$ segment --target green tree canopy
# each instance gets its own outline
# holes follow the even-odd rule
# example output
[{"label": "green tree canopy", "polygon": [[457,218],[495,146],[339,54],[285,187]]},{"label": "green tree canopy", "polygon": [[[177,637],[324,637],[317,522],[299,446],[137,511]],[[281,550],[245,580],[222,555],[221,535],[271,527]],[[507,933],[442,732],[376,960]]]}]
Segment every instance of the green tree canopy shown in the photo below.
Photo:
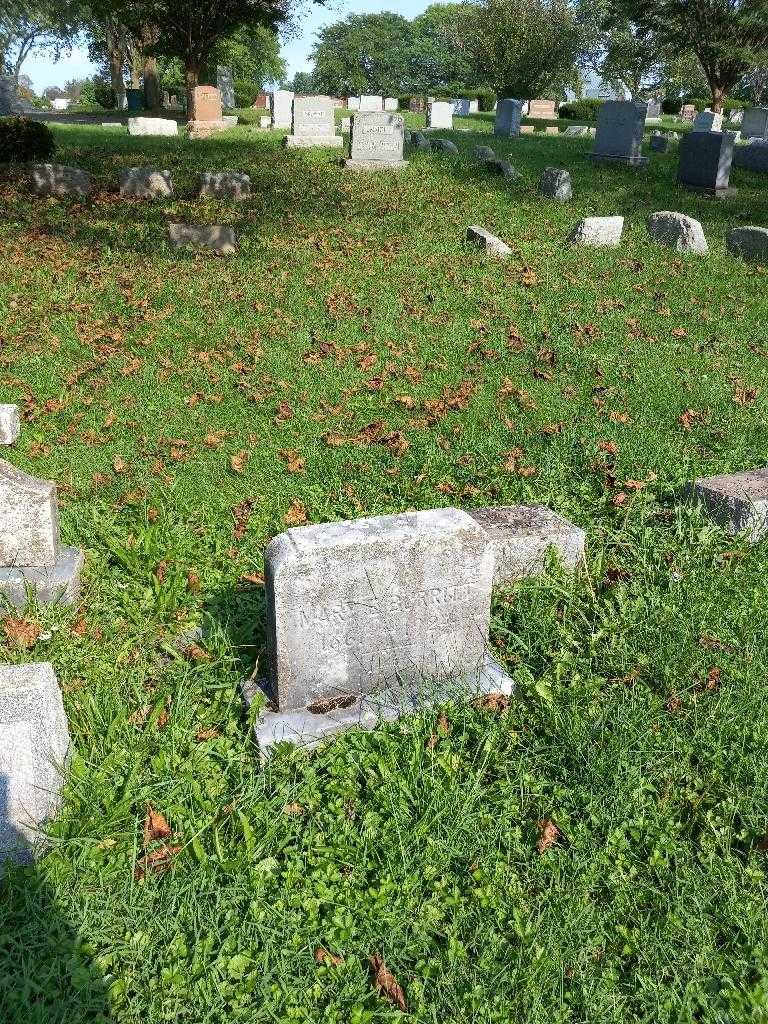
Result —
[{"label": "green tree canopy", "polygon": [[405,91],[411,84],[409,61],[412,39],[412,24],[399,14],[385,12],[379,14],[349,15],[346,19],[320,29],[311,56],[314,62],[314,80],[316,88],[323,93],[346,95],[363,93],[390,94]]}]

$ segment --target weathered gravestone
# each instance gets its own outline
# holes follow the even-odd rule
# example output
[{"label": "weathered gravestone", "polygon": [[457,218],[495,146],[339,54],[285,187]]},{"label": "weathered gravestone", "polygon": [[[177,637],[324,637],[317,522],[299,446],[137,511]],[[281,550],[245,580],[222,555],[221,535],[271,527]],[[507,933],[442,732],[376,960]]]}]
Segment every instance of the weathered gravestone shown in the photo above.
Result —
[{"label": "weathered gravestone", "polygon": [[251,194],[251,179],[247,174],[230,171],[223,171],[219,172],[202,172],[199,177],[198,184],[198,197],[203,198],[210,198],[234,200],[240,200],[249,198]]},{"label": "weathered gravestone", "polygon": [[666,135],[659,132],[654,132],[651,137],[650,142],[650,149],[654,152],[666,153],[668,151],[670,144],[670,139]]},{"label": "weathered gravestone", "polygon": [[723,115],[709,110],[705,110],[697,114],[693,123],[693,132],[697,133],[704,132],[722,132],[723,122]]},{"label": "weathered gravestone", "polygon": [[728,231],[726,238],[726,245],[730,252],[747,260],[753,260],[763,263],[768,263],[768,228],[757,226],[739,226]]},{"label": "weathered gravestone", "polygon": [[173,247],[178,249],[187,248],[209,250],[218,255],[231,255],[237,251],[236,237],[233,227],[218,225],[198,225],[182,223],[169,223],[168,227],[170,240]]},{"label": "weathered gravestone", "polygon": [[701,504],[711,519],[731,535],[746,531],[749,542],[756,543],[768,533],[768,469],[758,469],[697,479],[688,489],[687,494]]},{"label": "weathered gravestone", "polygon": [[696,107],[692,104],[683,104],[680,113],[680,119],[688,123],[694,123],[696,116]]},{"label": "weathered gravestone", "polygon": [[649,235],[653,240],[680,253],[688,253],[707,254],[708,246],[700,221],[686,215],[671,211],[660,211],[651,215],[646,222]]},{"label": "weathered gravestone", "polygon": [[352,118],[348,116],[340,118],[340,128],[341,132],[345,134],[350,132],[351,128]]},{"label": "weathered gravestone", "polygon": [[397,112],[399,109],[399,100],[395,97],[385,97],[383,103],[383,107],[384,111],[389,112]]},{"label": "weathered gravestone", "polygon": [[648,158],[642,156],[643,135],[647,104],[628,101],[606,101],[599,106],[594,148],[589,155],[592,160],[622,163],[634,167],[642,167],[648,163]]},{"label": "weathered gravestone", "polygon": [[221,95],[222,104],[224,109],[234,109],[236,105],[235,96],[234,83],[232,71],[229,67],[221,66],[217,66],[216,76],[217,80],[217,86]]},{"label": "weathered gravestone", "polygon": [[412,96],[409,102],[409,111],[415,113],[423,113],[426,108],[426,102],[423,96]]},{"label": "weathered gravestone", "polygon": [[587,137],[595,135],[595,128],[585,125],[571,125],[566,127],[563,133],[564,137]]},{"label": "weathered gravestone", "polygon": [[228,126],[223,117],[222,97],[219,89],[213,86],[197,86],[192,93],[192,107],[190,119],[187,125],[190,139],[206,139],[213,133],[225,130]]},{"label": "weathered gravestone", "polygon": [[13,76],[0,75],[0,117],[16,115],[20,114],[24,112],[24,107],[19,98],[17,93]]},{"label": "weathered gravestone", "polygon": [[276,90],[272,95],[272,128],[290,128],[292,124],[292,108],[294,97],[294,93],[286,90]]},{"label": "weathered gravestone", "polygon": [[467,241],[482,249],[490,255],[500,258],[504,258],[510,255],[512,251],[510,247],[503,240],[477,225],[468,226],[466,237]]},{"label": "weathered gravestone", "polygon": [[28,591],[33,592],[40,603],[62,602],[69,605],[79,599],[80,577],[84,556],[81,549],[60,547],[56,488],[54,483],[31,476],[0,459],[0,593],[14,606],[23,607],[26,602]]},{"label": "weathered gravestone", "polygon": [[328,96],[296,96],[293,102],[292,134],[285,137],[283,141],[287,147],[313,147],[318,146],[334,148],[342,148],[344,143],[342,136],[335,133],[334,100]]},{"label": "weathered gravestone", "polygon": [[9,860],[28,864],[40,837],[40,828],[56,813],[69,751],[69,733],[60,690],[52,666],[48,663],[0,666],[0,863]]},{"label": "weathered gravestone", "polygon": [[741,134],[746,139],[755,138],[768,138],[768,107],[751,107],[744,110],[741,126]]},{"label": "weathered gravestone", "polygon": [[689,190],[701,192],[714,196],[732,195],[737,191],[729,186],[730,171],[733,161],[735,135],[730,132],[706,132],[701,131],[688,133],[680,142],[677,182]]},{"label": "weathered gravestone", "polygon": [[120,174],[120,195],[125,198],[136,198],[145,199],[168,198],[173,196],[173,186],[171,172],[167,170],[135,167],[123,169]]},{"label": "weathered gravestone", "polygon": [[473,147],[472,154],[474,158],[483,161],[492,160],[496,158],[495,152],[491,147],[483,145],[477,145]]},{"label": "weathered gravestone", "polygon": [[536,99],[529,102],[529,107],[527,116],[532,119],[553,119],[557,117],[557,104],[554,100],[540,99]]},{"label": "weathered gravestone", "polygon": [[443,701],[511,688],[511,682],[488,656],[489,615],[494,563],[492,547],[484,531],[467,513],[454,509],[439,509],[291,529],[270,542],[265,557],[269,667],[267,686],[275,710],[264,712],[255,728],[263,752],[280,740],[311,744],[353,724],[368,727],[434,700]]},{"label": "weathered gravestone", "polygon": [[653,99],[648,101],[647,105],[646,120],[657,120],[661,118],[662,112],[662,104],[660,100],[656,99]]},{"label": "weathered gravestone", "polygon": [[494,135],[502,137],[518,137],[521,130],[520,126],[523,104],[519,99],[501,99],[497,105],[494,129]]},{"label": "weathered gravestone", "polygon": [[540,505],[514,505],[467,510],[488,535],[494,550],[494,586],[505,587],[520,579],[544,572],[549,550],[555,550],[563,567],[572,571],[584,561],[586,537],[585,532],[546,506]]},{"label": "weathered gravestone", "polygon": [[571,175],[566,169],[546,167],[538,183],[538,190],[540,194],[560,202],[567,202],[573,197]]},{"label": "weathered gravestone", "polygon": [[453,125],[453,107],[452,103],[444,101],[433,101],[428,104],[427,109],[426,123],[428,128],[439,129],[452,129]]},{"label": "weathered gravestone", "polygon": [[358,108],[360,112],[378,112],[383,111],[384,97],[379,95],[361,95],[359,98],[359,106]]},{"label": "weathered gravestone", "polygon": [[623,231],[624,221],[623,216],[608,216],[606,217],[588,217],[581,220],[575,225],[570,234],[568,240],[574,245],[593,247],[615,247],[620,244]]},{"label": "weathered gravestone", "polygon": [[178,126],[177,121],[163,118],[141,117],[130,117],[128,120],[128,131],[130,136],[175,136],[178,132]]},{"label": "weathered gravestone", "polygon": [[380,112],[354,114],[352,121],[350,158],[344,161],[344,166],[351,169],[370,170],[384,169],[388,170],[405,168],[408,164],[403,158],[404,136],[404,123],[402,115]]},{"label": "weathered gravestone", "polygon": [[92,191],[92,179],[90,173],[79,168],[55,164],[31,164],[29,170],[29,177],[31,190],[35,196],[74,196],[80,198],[86,197]]},{"label": "weathered gravestone", "polygon": [[762,173],[768,172],[768,145],[762,140],[753,139],[749,145],[738,145],[734,147],[733,158],[733,165],[742,168],[755,172]]},{"label": "weathered gravestone", "polygon": [[12,404],[0,404],[0,445],[8,446],[14,444],[20,435],[20,410],[18,405]]},{"label": "weathered gravestone", "polygon": [[458,156],[459,151],[457,146],[451,140],[445,139],[433,139],[430,140],[430,146],[433,151],[438,152],[443,152]]},{"label": "weathered gravestone", "polygon": [[360,96],[351,96],[347,98],[347,109],[355,112],[360,110]]}]

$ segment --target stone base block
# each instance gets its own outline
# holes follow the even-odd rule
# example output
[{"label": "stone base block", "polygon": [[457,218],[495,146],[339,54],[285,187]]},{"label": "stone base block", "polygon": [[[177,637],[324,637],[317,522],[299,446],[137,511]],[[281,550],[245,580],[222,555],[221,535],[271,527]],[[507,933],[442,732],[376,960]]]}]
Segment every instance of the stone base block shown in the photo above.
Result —
[{"label": "stone base block", "polygon": [[348,169],[367,171],[380,171],[378,170],[390,171],[403,169],[407,167],[409,162],[405,160],[372,160],[344,159],[343,166]]},{"label": "stone base block", "polygon": [[189,121],[187,124],[189,139],[196,140],[207,139],[212,135],[227,130],[230,126],[223,120],[217,120],[213,121]]},{"label": "stone base block", "polygon": [[646,166],[650,159],[646,157],[630,157],[614,156],[591,153],[587,155],[589,159],[598,162],[604,162],[624,165],[636,168],[641,168]]},{"label": "stone base block", "polygon": [[733,535],[746,531],[750,542],[755,543],[768,533],[768,469],[758,469],[731,474],[727,474],[697,479],[687,489],[687,495],[702,504],[709,517],[729,534]]},{"label": "stone base block", "polygon": [[[262,759],[269,757],[275,745],[284,742],[309,748],[314,747],[351,728],[371,730],[383,722],[394,721],[405,715],[452,703],[464,703],[482,695],[500,693],[510,696],[514,689],[514,681],[490,656],[486,656],[485,662],[470,679],[426,683],[420,688],[405,687],[361,696],[346,695],[331,706],[329,702],[298,711],[263,710],[254,728]],[[243,695],[249,705],[257,695],[270,699],[262,683],[243,684]]]},{"label": "stone base block", "polygon": [[20,411],[19,406],[12,404],[0,404],[0,445],[13,445],[20,435]]},{"label": "stone base block", "polygon": [[738,188],[729,186],[720,188],[711,188],[687,184],[678,182],[685,190],[714,198],[726,198],[738,195]]},{"label": "stone base block", "polygon": [[85,555],[81,548],[62,548],[55,565],[44,567],[24,567],[18,566],[0,567],[0,604],[4,598],[15,608],[23,608],[31,592],[41,604],[61,603],[69,605],[78,602],[80,591],[80,578]]},{"label": "stone base block", "polygon": [[58,807],[62,781],[62,771],[66,764],[69,747],[69,732],[61,695],[52,666],[47,663],[0,667],[0,864],[5,860],[29,863],[41,826],[52,817]]},{"label": "stone base block", "polygon": [[493,587],[506,587],[523,578],[539,574],[544,570],[549,549],[555,548],[565,568],[573,570],[584,561],[586,537],[584,531],[544,505],[514,505],[467,510],[469,515],[486,531],[494,549],[495,561]]},{"label": "stone base block", "polygon": [[315,147],[334,148],[342,148],[345,143],[341,135],[323,135],[313,136],[289,135],[283,138],[283,145],[287,148],[311,148]]}]

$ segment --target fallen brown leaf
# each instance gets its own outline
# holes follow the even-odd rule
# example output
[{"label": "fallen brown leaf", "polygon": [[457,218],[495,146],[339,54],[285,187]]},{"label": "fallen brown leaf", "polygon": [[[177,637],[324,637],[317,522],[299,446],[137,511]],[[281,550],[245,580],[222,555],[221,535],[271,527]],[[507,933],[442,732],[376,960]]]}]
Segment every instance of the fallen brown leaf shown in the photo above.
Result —
[{"label": "fallen brown leaf", "polygon": [[42,631],[41,627],[35,622],[22,618],[7,617],[2,623],[8,644],[21,650],[29,650],[35,645]]},{"label": "fallen brown leaf", "polygon": [[334,966],[342,966],[345,962],[344,958],[325,949],[324,947],[318,946],[314,952],[314,958],[317,964],[328,964]]},{"label": "fallen brown leaf", "polygon": [[303,503],[298,499],[293,499],[289,508],[284,517],[284,522],[289,526],[299,526],[305,524],[307,521],[306,509]]},{"label": "fallen brown leaf", "polygon": [[557,826],[551,820],[547,819],[538,823],[539,833],[539,838],[537,842],[537,849],[540,855],[544,853],[558,842],[561,834]]},{"label": "fallen brown leaf", "polygon": [[151,804],[147,804],[143,830],[143,846],[146,848],[152,840],[156,840],[169,838],[173,833],[164,815],[153,808]]},{"label": "fallen brown leaf", "polygon": [[403,1012],[407,1012],[407,1006],[404,992],[394,976],[387,967],[382,956],[378,953],[368,957],[374,974],[374,984],[379,993],[396,1006]]}]

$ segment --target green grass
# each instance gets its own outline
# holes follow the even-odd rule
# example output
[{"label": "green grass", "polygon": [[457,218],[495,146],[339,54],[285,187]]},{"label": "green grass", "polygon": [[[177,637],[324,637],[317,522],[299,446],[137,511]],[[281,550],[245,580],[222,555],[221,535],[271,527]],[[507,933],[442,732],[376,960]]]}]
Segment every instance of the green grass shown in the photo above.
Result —
[{"label": "green grass", "polygon": [[[52,660],[62,686],[76,749],[62,813],[52,827],[51,850],[34,868],[12,870],[0,883],[0,1021],[27,1024],[395,1021],[401,1013],[374,991],[366,958],[380,952],[404,988],[413,1020],[504,1023],[759,1022],[768,1018],[768,935],[765,928],[767,547],[726,538],[675,496],[693,476],[766,464],[766,271],[727,255],[723,236],[732,223],[768,223],[765,180],[735,170],[738,196],[715,203],[674,186],[675,154],[655,155],[644,173],[589,163],[590,139],[493,140],[523,174],[517,185],[490,175],[469,156],[481,134],[455,132],[460,158],[413,152],[408,170],[395,176],[345,174],[330,153],[280,150],[277,136],[241,128],[206,142],[138,139],[81,126],[56,129],[59,161],[89,167],[100,190],[88,204],[29,199],[14,171],[1,180],[0,297],[3,400],[23,402],[27,421],[11,462],[59,483],[64,541],[88,549],[81,608],[27,610],[42,632],[32,649],[2,648],[3,661]],[[505,714],[454,707],[450,733],[428,750],[436,716],[427,714],[366,734],[351,733],[314,755],[286,750],[261,767],[237,687],[259,659],[265,635],[261,552],[298,501],[313,522],[453,504],[464,506],[544,501],[588,531],[589,567],[573,579],[557,568],[495,601],[493,649],[518,679],[518,696]],[[242,247],[233,259],[173,255],[165,239],[168,219],[234,224]],[[708,258],[683,258],[648,241],[643,219],[664,208],[701,218],[712,249]],[[146,803],[165,814],[182,849],[169,872],[135,880]],[[141,163],[172,169],[179,198],[159,205],[120,201],[114,193],[120,168]],[[248,171],[256,192],[244,205],[190,200],[197,172],[220,167]],[[580,216],[622,213],[626,240],[617,251],[569,250],[563,239]],[[548,163],[571,169],[575,200],[560,207],[537,196],[535,182]],[[515,250],[509,262],[490,261],[461,241],[472,222],[499,233]],[[397,442],[328,446],[328,432],[350,437],[380,419]],[[176,638],[199,625],[209,661],[181,656]],[[563,838],[539,855],[539,823],[555,820]],[[344,957],[341,967],[314,963],[317,945]],[[289,472],[285,451],[306,459],[304,473]],[[450,397],[461,385],[471,397],[463,408]]]}]

